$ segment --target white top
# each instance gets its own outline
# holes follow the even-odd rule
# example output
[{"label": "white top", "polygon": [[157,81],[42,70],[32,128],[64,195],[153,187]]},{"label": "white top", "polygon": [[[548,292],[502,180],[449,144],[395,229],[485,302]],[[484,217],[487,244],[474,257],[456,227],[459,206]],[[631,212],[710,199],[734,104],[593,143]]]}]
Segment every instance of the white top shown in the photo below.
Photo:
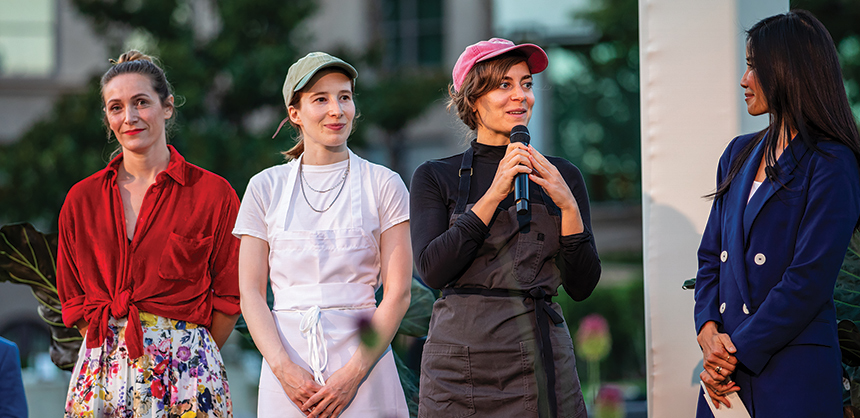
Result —
[{"label": "white top", "polygon": [[[281,341],[291,360],[314,375],[316,381],[322,384],[336,371],[343,367],[360,345],[357,329],[360,321],[370,319],[376,309],[374,294],[381,282],[380,237],[383,231],[408,219],[408,193],[403,182],[396,173],[384,167],[367,162],[350,151],[348,160],[330,165],[316,166],[302,165],[302,158],[263,171],[251,179],[239,210],[234,235],[250,235],[269,242],[269,274],[275,299],[272,311]],[[387,417],[408,417],[408,411],[390,348],[383,355],[363,382],[342,418]],[[278,379],[264,360],[258,393],[258,417],[301,418],[305,416],[287,397]],[[344,179],[348,163],[349,171]]]},{"label": "white top", "polygon": [[[270,245],[269,264],[273,290],[296,284],[314,284],[327,282],[333,276],[320,271],[322,277],[298,277],[288,274],[296,269],[295,260],[289,258],[289,251],[276,251],[286,232],[305,232],[310,234],[321,231],[344,230],[357,226],[371,236],[377,249],[381,233],[391,227],[409,219],[408,192],[404,183],[397,173],[383,166],[371,163],[350,152],[350,171],[344,183],[325,193],[313,192],[308,185],[317,190],[325,190],[339,183],[348,161],[316,166],[302,164],[305,179],[304,190],[308,200],[318,210],[326,209],[343,186],[341,194],[330,208],[321,214],[312,210],[303,196],[300,183],[301,177],[297,171],[302,158],[269,168],[252,177],[242,200],[233,232],[234,236],[250,235],[267,241]],[[379,284],[377,274],[364,274],[346,281],[363,283],[377,288]],[[353,214],[360,213],[360,220],[355,223]],[[352,194],[357,192],[361,197],[357,201]],[[360,208],[353,207],[353,202],[360,202]],[[322,241],[327,237],[320,235]],[[380,266],[375,266],[377,273]]]},{"label": "white top", "polygon": [[762,184],[764,182],[758,181],[753,181],[753,184],[752,184],[750,193],[748,197],[748,202],[750,201],[752,197]]}]

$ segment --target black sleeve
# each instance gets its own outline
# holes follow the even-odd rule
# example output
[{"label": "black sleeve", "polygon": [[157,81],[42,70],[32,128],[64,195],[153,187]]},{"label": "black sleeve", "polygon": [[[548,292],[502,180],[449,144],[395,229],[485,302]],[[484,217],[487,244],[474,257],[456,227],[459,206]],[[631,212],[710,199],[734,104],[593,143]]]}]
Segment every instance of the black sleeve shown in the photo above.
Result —
[{"label": "black sleeve", "polygon": [[433,288],[440,289],[458,278],[473,261],[490,228],[470,210],[458,218],[456,222],[449,228],[448,188],[452,185],[446,184],[440,178],[440,173],[433,168],[433,162],[426,162],[417,168],[412,177],[410,195],[410,225],[414,259],[419,274],[426,284]]},{"label": "black sleeve", "polygon": [[591,217],[588,196],[583,177],[579,169],[566,160],[558,159],[554,163],[570,188],[578,204],[585,229],[582,233],[560,237],[560,257],[556,260],[561,273],[562,284],[566,292],[576,301],[581,301],[587,298],[597,285],[601,272],[601,265],[591,230]]}]

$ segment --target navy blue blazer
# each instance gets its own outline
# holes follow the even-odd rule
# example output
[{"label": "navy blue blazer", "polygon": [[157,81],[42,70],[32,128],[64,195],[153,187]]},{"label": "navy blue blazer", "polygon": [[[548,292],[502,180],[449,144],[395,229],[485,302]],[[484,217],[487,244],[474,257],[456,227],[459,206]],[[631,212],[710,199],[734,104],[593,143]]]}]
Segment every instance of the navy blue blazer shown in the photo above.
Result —
[{"label": "navy blue blazer", "polygon": [[[736,347],[739,365],[733,378],[741,389],[739,394],[753,417],[841,417],[841,356],[838,345],[833,295],[836,278],[860,212],[860,171],[854,154],[845,146],[832,141],[818,142],[822,152],[816,152],[798,140],[792,140],[777,162],[779,169],[775,179],[766,179],[748,203],[748,197],[764,151],[764,140],[758,144],[722,198],[714,201],[698,253],[699,266],[695,292],[695,324],[697,333],[707,321],[715,321],[722,332],[728,333]],[[756,135],[749,134],[735,138],[728,146],[719,161],[717,184],[721,183],[735,157]],[[712,416],[700,393],[698,417]]]},{"label": "navy blue blazer", "polygon": [[0,418],[27,418],[28,414],[28,409],[22,381],[19,353],[17,346],[12,342],[0,337]]}]

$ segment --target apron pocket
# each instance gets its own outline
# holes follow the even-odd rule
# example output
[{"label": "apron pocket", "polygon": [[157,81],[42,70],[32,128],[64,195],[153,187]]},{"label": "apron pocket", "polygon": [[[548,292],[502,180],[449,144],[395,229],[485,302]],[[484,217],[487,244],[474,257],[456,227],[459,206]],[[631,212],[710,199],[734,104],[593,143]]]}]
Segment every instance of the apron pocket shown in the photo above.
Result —
[{"label": "apron pocket", "polygon": [[473,384],[471,374],[471,367],[468,346],[430,343],[426,343],[423,348],[420,382],[419,407],[418,418],[425,418],[446,417],[459,418],[475,415],[475,410],[473,398]]},{"label": "apron pocket", "polygon": [[543,251],[545,236],[543,233],[531,233],[527,234],[521,234],[518,238],[516,246],[516,254],[513,267],[514,276],[519,283],[528,284],[532,283],[536,276],[539,265],[543,259]]},{"label": "apron pocket", "polygon": [[[577,373],[572,341],[568,337],[566,341],[558,341],[553,335],[552,339],[556,384],[556,396],[558,404],[558,416],[566,418],[586,417],[586,410]],[[520,341],[522,358],[525,410],[538,412],[538,395],[537,378],[535,368],[535,359],[539,356],[535,340]],[[545,373],[542,369],[539,373]]]},{"label": "apron pocket", "polygon": [[195,282],[201,280],[205,275],[209,264],[208,260],[213,246],[213,236],[196,239],[187,238],[171,232],[161,256],[158,273],[161,278],[168,280],[182,280]]}]

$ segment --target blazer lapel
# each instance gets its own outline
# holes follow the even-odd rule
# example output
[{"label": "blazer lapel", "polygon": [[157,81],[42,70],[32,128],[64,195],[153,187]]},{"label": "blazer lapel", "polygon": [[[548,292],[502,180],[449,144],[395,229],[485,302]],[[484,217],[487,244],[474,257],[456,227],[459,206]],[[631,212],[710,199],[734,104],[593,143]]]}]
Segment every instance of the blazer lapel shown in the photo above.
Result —
[{"label": "blazer lapel", "polygon": [[[749,239],[749,233],[752,224],[764,205],[778,190],[782,188],[792,180],[794,176],[794,171],[799,162],[808,151],[808,147],[800,140],[792,140],[790,144],[784,151],[777,162],[779,169],[776,179],[766,178],[758,190],[753,196],[746,207],[743,217],[744,239],[745,245]],[[761,153],[758,157],[755,161],[761,161]],[[757,170],[757,163],[756,168],[753,173]]]},{"label": "blazer lapel", "polygon": [[761,140],[751,153],[741,170],[734,179],[730,188],[725,196],[726,236],[728,256],[728,263],[742,299],[749,307],[750,303],[745,262],[745,249],[744,216],[747,206],[747,201],[752,183],[755,178],[759,162],[763,154],[764,140]]}]

